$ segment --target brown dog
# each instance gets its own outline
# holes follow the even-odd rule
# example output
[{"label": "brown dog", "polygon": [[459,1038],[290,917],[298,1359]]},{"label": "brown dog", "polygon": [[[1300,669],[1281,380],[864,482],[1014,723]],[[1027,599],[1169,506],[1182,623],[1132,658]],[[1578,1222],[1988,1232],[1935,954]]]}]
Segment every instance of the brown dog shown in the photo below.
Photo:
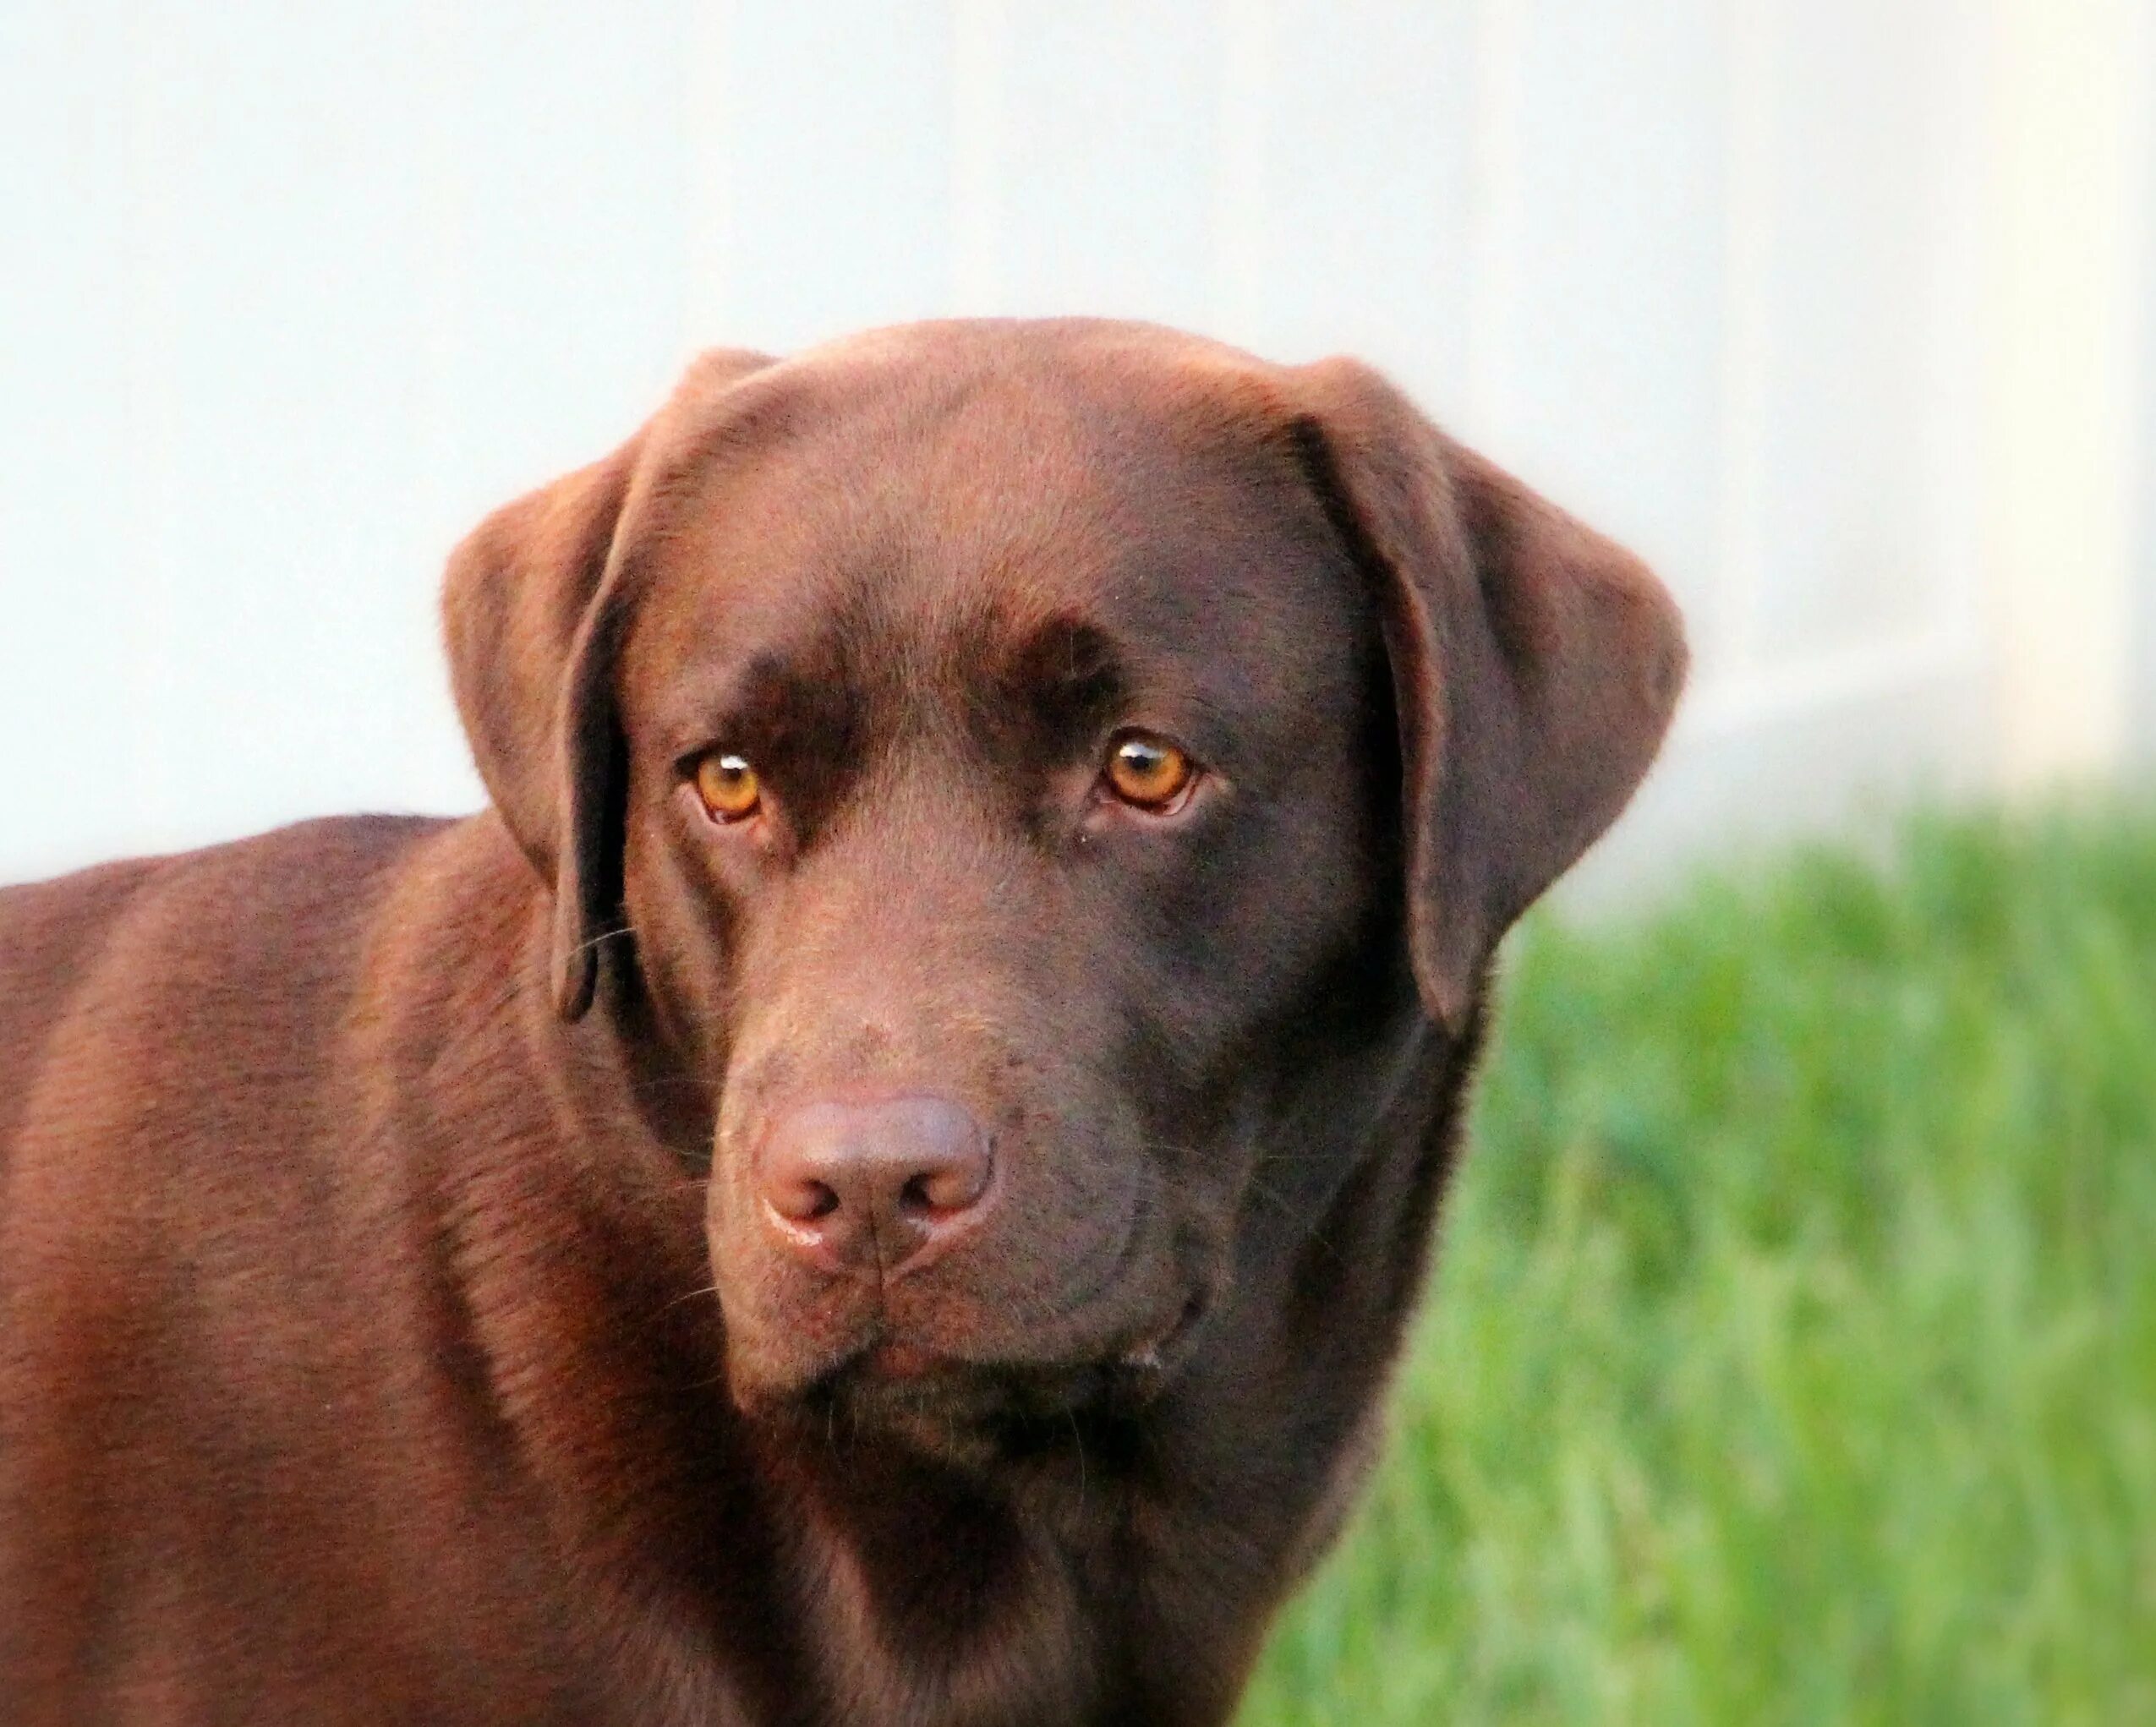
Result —
[{"label": "brown dog", "polygon": [[25,1723],[1212,1723],[1229,1714],[1272,1610],[1333,1534],[1374,1446],[1382,1388],[1422,1277],[1496,941],[1622,808],[1664,733],[1685,661],[1672,606],[1643,566],[1437,432],[1377,376],[1346,361],[1291,370],[1148,326],[984,322],[884,331],[785,360],[713,353],[622,450],[495,514],[454,555],[446,607],[457,696],[495,808],[471,820],[322,822],[188,856],[121,864],[0,897],[0,1720]]}]

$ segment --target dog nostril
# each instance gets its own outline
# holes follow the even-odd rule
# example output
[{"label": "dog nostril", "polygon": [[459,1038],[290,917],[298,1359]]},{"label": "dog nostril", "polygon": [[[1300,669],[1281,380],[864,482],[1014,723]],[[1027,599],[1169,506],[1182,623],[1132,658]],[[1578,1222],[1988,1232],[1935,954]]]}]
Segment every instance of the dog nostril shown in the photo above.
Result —
[{"label": "dog nostril", "polygon": [[817,1223],[827,1219],[842,1205],[841,1196],[833,1185],[811,1174],[791,1171],[766,1184],[766,1199],[775,1212],[788,1221],[798,1224]]},{"label": "dog nostril", "polygon": [[901,1211],[911,1213],[932,1215],[964,1211],[977,1203],[985,1185],[985,1169],[970,1163],[965,1166],[920,1172],[905,1181],[897,1200]]},{"label": "dog nostril", "polygon": [[913,1174],[902,1186],[899,1197],[900,1208],[911,1212],[929,1214],[960,1212],[975,1205],[981,1198],[987,1183],[989,1166],[985,1156],[967,1156],[942,1162]]}]

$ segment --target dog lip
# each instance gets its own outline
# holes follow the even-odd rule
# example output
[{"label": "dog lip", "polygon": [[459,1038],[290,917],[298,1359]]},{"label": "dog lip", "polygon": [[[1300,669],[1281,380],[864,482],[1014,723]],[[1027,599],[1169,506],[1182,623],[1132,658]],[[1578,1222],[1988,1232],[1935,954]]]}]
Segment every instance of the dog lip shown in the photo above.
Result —
[{"label": "dog lip", "polygon": [[1217,1285],[1201,1276],[1189,1285],[1174,1316],[1066,1356],[1047,1358],[969,1353],[962,1336],[944,1336],[894,1322],[888,1314],[878,1312],[846,1341],[832,1340],[818,1361],[776,1380],[736,1390],[736,1400],[745,1413],[775,1418],[836,1399],[943,1401],[988,1419],[1000,1408],[1018,1410],[1039,1403],[1074,1409],[1092,1406],[1132,1412],[1163,1395],[1187,1363],[1215,1303]]},{"label": "dog lip", "polygon": [[1172,1324],[1148,1333],[1137,1345],[1065,1360],[971,1359],[880,1328],[799,1382],[757,1399],[761,1413],[772,1416],[813,1408],[834,1397],[865,1413],[897,1398],[895,1407],[945,1406],[947,1416],[965,1422],[994,1423],[1006,1418],[1095,1407],[1130,1413],[1152,1400],[1171,1383],[1206,1306],[1202,1295],[1191,1296]]},{"label": "dog lip", "polygon": [[897,1339],[888,1338],[875,1344],[856,1358],[861,1369],[876,1377],[896,1380],[920,1380],[947,1364],[946,1359],[929,1349]]},{"label": "dog lip", "polygon": [[1144,1375],[1163,1375],[1186,1354],[1186,1346],[1201,1325],[1210,1303],[1205,1291],[1191,1291],[1172,1323],[1124,1353],[1118,1359],[1118,1366]]}]

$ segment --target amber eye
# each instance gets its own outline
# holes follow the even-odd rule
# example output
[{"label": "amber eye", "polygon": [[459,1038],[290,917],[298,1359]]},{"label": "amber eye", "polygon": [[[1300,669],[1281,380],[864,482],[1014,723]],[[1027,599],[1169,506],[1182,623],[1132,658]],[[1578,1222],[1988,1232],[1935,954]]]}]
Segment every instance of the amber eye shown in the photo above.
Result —
[{"label": "amber eye", "polygon": [[1114,794],[1127,803],[1158,812],[1174,802],[1192,782],[1195,771],[1190,758],[1179,747],[1156,735],[1132,732],[1118,738],[1112,746],[1105,768],[1105,778]]},{"label": "amber eye", "polygon": [[724,822],[741,821],[756,812],[761,800],[760,776],[742,756],[729,752],[714,751],[702,757],[696,765],[695,779],[698,792],[707,812],[714,819]]}]

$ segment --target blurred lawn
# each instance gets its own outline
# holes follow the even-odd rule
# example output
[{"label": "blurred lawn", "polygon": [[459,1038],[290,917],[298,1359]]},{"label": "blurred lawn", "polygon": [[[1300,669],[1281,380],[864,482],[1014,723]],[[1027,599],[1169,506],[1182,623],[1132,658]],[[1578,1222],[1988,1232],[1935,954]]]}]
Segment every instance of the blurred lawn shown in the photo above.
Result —
[{"label": "blurred lawn", "polygon": [[1389,1460],[1348,1541],[1279,1628],[1244,1724],[1512,1723],[2156,1723],[2156,814],[1924,821],[1907,830],[1888,868],[1815,854],[1697,888],[1650,922],[1580,932],[1544,921],[1522,933],[1429,1308],[1401,1376]]}]

